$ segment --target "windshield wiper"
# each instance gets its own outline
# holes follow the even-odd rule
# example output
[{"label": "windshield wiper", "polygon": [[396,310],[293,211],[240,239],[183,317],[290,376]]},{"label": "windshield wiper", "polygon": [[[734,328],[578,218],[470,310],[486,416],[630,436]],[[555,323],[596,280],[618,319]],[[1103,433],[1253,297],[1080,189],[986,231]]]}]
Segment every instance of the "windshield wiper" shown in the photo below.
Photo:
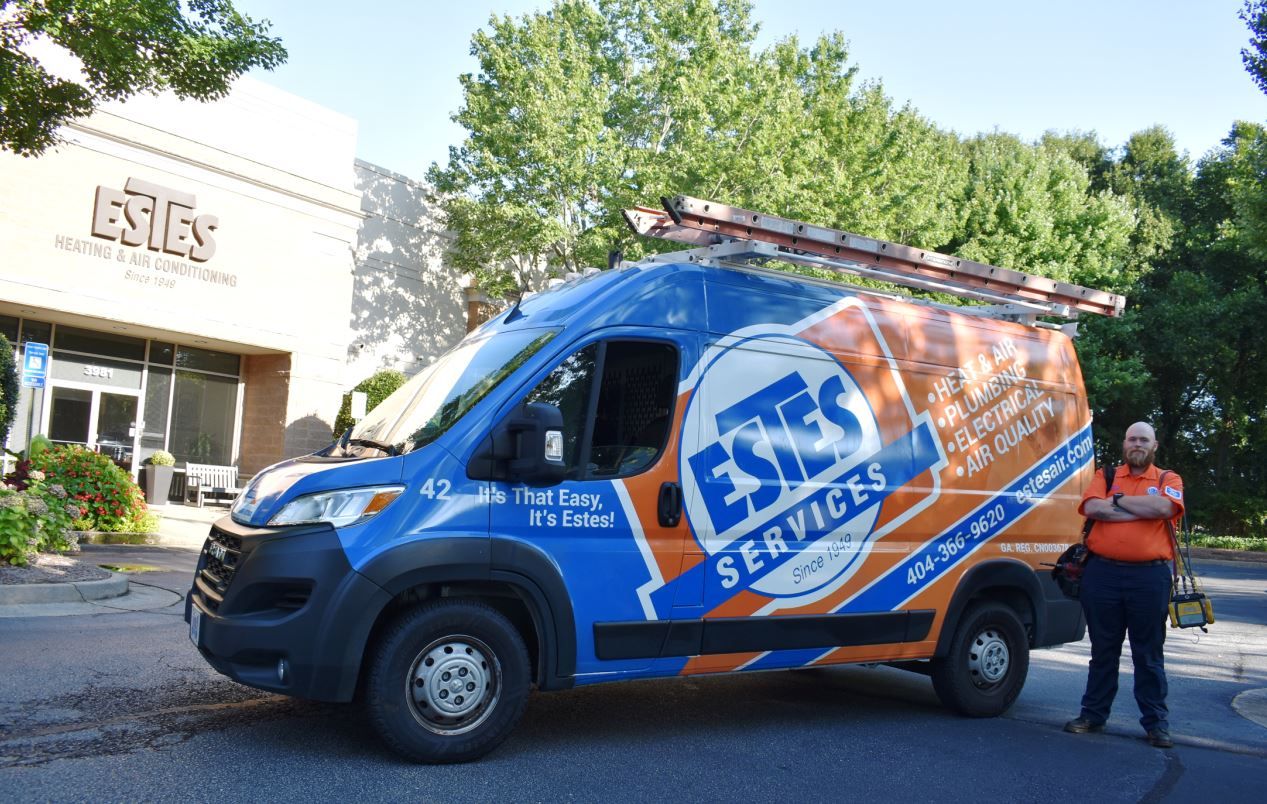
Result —
[{"label": "windshield wiper", "polygon": [[359,446],[366,446],[377,449],[386,453],[390,456],[401,455],[399,448],[395,445],[377,441],[372,439],[352,438],[344,442],[348,445]]}]

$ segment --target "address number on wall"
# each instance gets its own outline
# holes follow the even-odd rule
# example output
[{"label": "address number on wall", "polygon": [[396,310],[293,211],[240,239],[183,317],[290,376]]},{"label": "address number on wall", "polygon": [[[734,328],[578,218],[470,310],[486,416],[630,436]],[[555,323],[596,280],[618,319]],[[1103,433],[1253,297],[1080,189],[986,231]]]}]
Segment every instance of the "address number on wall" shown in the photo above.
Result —
[{"label": "address number on wall", "polygon": [[108,379],[113,379],[114,368],[85,365],[83,368],[83,374],[87,376]]}]

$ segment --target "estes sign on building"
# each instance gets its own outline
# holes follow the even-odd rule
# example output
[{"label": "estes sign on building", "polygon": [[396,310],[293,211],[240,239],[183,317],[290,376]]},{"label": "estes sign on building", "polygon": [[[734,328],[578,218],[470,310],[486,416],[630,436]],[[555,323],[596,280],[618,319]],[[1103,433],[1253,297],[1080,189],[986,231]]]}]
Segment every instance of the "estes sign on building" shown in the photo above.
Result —
[{"label": "estes sign on building", "polygon": [[162,251],[198,262],[206,262],[214,255],[216,246],[213,234],[219,223],[217,216],[208,214],[195,215],[196,200],[194,195],[139,179],[130,177],[122,191],[102,185],[97,186],[91,235],[131,246],[144,246],[153,251]]}]

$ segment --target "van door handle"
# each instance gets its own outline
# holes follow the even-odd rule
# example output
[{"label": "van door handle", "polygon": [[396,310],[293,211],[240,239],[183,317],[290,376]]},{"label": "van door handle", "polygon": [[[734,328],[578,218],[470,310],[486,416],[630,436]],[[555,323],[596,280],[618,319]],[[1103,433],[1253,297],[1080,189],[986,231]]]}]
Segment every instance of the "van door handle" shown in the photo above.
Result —
[{"label": "van door handle", "polygon": [[682,512],[682,491],[680,485],[675,482],[665,482],[660,486],[658,501],[658,523],[664,527],[676,527],[680,521]]}]

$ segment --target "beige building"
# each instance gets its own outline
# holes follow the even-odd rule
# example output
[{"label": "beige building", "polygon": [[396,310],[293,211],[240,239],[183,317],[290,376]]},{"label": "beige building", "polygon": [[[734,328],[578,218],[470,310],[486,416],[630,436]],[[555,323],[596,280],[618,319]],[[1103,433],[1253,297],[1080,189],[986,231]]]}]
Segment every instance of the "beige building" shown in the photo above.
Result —
[{"label": "beige building", "polygon": [[64,131],[66,143],[38,159],[0,153],[0,327],[13,343],[48,343],[51,360],[44,388],[24,388],[9,446],[20,450],[33,432],[99,449],[133,470],[156,449],[167,449],[181,462],[237,465],[244,474],[328,444],[343,393],[384,366],[413,373],[458,340],[467,330],[465,279],[443,262],[447,236],[438,226],[421,184],[355,158],[357,125],[352,119],[246,78],[227,99],[210,105],[148,96],[111,106]]}]

